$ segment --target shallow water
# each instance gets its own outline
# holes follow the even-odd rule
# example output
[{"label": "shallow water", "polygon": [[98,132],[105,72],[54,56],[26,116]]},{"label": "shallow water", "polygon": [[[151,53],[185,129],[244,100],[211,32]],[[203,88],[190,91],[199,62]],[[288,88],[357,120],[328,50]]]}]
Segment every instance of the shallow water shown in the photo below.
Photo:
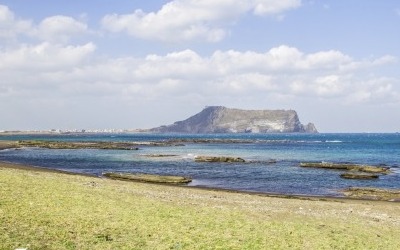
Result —
[{"label": "shallow water", "polygon": [[[259,192],[310,195],[339,196],[338,190],[352,186],[366,186],[390,188],[400,188],[400,134],[228,134],[196,135],[174,134],[80,134],[76,135],[18,136],[1,136],[2,140],[28,140],[33,139],[67,141],[155,141],[175,139],[226,139],[249,140],[245,143],[184,143],[186,146],[162,147],[142,147],[137,151],[84,149],[66,150],[27,148],[16,150],[6,150],[0,151],[0,160],[27,164],[76,172],[99,175],[103,172],[116,171],[139,173],[165,174],[189,176],[195,180],[189,185]],[[334,170],[301,168],[298,163],[307,161],[350,162],[350,163],[378,165],[383,164],[392,167],[393,173],[388,175],[382,175],[378,180],[351,180],[339,178],[342,171]],[[196,163],[193,158],[198,155],[215,155],[240,157],[254,163]],[[155,158],[146,156],[150,154],[160,154],[177,155],[172,157]],[[277,163],[267,163],[271,159],[275,159]]]}]

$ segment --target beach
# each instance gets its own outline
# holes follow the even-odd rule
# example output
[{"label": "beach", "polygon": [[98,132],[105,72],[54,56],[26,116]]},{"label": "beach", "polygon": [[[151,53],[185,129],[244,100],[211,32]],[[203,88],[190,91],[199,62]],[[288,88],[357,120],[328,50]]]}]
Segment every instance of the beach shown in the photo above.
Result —
[{"label": "beach", "polygon": [[400,214],[399,203],[342,199],[281,198],[255,194],[210,190],[114,180],[89,176],[79,175],[0,162],[0,209],[1,213],[0,244],[2,249],[28,248],[33,249],[238,249],[398,249],[400,245]]}]

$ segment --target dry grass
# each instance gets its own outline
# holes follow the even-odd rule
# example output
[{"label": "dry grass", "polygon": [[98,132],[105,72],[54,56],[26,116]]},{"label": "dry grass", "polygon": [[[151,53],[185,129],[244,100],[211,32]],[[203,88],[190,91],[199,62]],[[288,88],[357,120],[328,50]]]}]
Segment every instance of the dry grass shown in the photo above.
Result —
[{"label": "dry grass", "polygon": [[32,249],[400,249],[400,207],[398,203],[363,201],[340,201],[334,200],[322,201],[276,198],[245,194],[128,182],[49,172],[4,168],[0,166],[0,249],[14,249],[18,247]]}]

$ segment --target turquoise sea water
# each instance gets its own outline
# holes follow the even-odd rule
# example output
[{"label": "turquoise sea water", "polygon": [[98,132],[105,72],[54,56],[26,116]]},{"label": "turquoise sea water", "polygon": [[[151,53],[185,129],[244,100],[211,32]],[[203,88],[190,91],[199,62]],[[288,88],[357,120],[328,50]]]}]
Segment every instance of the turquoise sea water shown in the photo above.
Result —
[{"label": "turquoise sea water", "polygon": [[[67,141],[125,141],[130,142],[137,141],[161,141],[173,139],[229,139],[246,140],[246,143],[184,143],[186,146],[162,147],[149,147],[143,146],[137,151],[80,149],[76,150],[54,150],[34,148],[26,148],[18,150],[6,150],[0,151],[0,160],[26,164],[75,172],[99,175],[103,172],[112,171],[180,175],[193,177],[193,182],[188,185],[258,192],[292,194],[335,196],[341,195],[338,190],[352,186],[371,187],[400,188],[400,134],[214,134],[198,135],[176,134],[69,134],[71,135],[23,136],[1,136],[0,140],[29,140],[33,139]],[[394,173],[383,175],[377,180],[351,180],[339,178],[342,171],[334,170],[301,168],[298,163],[310,161],[344,162],[360,164],[383,165],[390,166]],[[193,158],[198,155],[233,156],[242,158],[253,163],[196,163]],[[177,156],[161,158],[150,158],[148,154],[172,154]],[[275,159],[277,163],[269,163],[269,159]]]}]

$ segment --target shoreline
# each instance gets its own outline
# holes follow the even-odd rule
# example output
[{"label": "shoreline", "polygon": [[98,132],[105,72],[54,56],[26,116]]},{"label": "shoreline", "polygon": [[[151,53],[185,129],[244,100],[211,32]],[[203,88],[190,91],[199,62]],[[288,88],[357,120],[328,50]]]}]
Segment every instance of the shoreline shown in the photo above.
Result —
[{"label": "shoreline", "polygon": [[72,172],[61,170],[30,165],[15,163],[10,162],[0,161],[0,168],[4,168],[21,170],[28,171],[50,173],[63,174],[67,175],[88,177],[98,179],[106,179],[114,181],[130,182],[137,183],[141,183],[151,185],[174,187],[185,189],[201,190],[206,191],[226,193],[233,194],[244,194],[253,196],[274,198],[289,199],[305,200],[314,201],[320,201],[345,202],[352,201],[357,202],[398,203],[393,201],[379,200],[356,198],[349,197],[343,196],[344,197],[322,196],[302,195],[271,193],[266,192],[248,191],[219,188],[203,186],[174,185],[161,183],[148,183],[140,181],[128,180],[115,180],[106,177],[89,174]]},{"label": "shoreline", "polygon": [[[214,191],[231,193],[246,194],[257,196],[282,198],[289,199],[316,200],[331,200],[339,202],[348,200],[371,201],[375,201],[392,202],[396,203],[400,202],[400,189],[382,189],[375,187],[362,187],[360,188],[356,186],[343,189],[337,189],[337,195],[319,195],[297,194],[278,193],[259,191],[251,191],[217,187],[212,187],[201,185],[193,186],[189,185],[181,185],[182,188]],[[0,167],[21,169],[28,171],[48,172],[91,177],[100,178],[109,178],[102,175],[96,174],[81,173],[64,170],[55,169],[51,167],[32,166],[28,164],[21,164],[12,162],[0,161]],[[17,149],[21,147],[20,142],[18,141],[4,140],[0,140],[0,150]],[[159,183],[149,182],[150,184],[171,186],[166,183]],[[139,180],[136,181],[132,180],[123,180],[121,181],[143,182]],[[104,146],[98,143],[95,145],[100,147]],[[90,146],[94,146],[91,143]],[[71,145],[67,143],[67,145]]]}]

